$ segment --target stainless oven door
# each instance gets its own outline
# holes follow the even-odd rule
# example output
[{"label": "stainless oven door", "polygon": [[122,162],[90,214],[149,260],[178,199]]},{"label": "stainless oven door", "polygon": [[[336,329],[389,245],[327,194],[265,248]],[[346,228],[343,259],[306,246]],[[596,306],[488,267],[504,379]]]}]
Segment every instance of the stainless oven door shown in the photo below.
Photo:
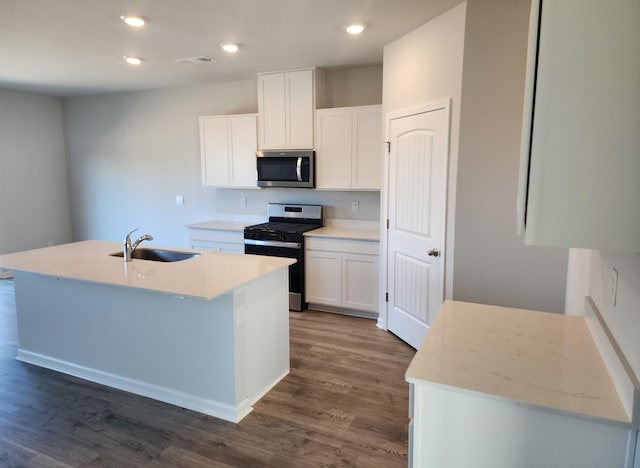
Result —
[{"label": "stainless oven door", "polygon": [[250,254],[291,258],[296,260],[295,264],[289,266],[289,309],[295,311],[302,311],[305,307],[303,295],[304,287],[304,271],[303,258],[304,252],[299,243],[291,242],[269,241],[265,241],[249,239],[245,239],[245,254]]}]

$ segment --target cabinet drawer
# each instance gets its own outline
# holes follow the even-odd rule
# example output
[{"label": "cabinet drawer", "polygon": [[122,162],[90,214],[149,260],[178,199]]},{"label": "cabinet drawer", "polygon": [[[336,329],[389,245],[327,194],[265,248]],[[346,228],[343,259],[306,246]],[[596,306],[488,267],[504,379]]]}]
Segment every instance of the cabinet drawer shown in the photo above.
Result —
[{"label": "cabinet drawer", "polygon": [[201,240],[219,242],[226,242],[242,244],[244,243],[244,234],[240,231],[217,230],[209,229],[192,229],[189,230],[189,236],[191,240]]},{"label": "cabinet drawer", "polygon": [[369,241],[342,239],[327,238],[311,237],[309,236],[305,238],[306,249],[311,250],[316,250],[340,252],[373,255],[379,255],[379,242],[375,241]]}]

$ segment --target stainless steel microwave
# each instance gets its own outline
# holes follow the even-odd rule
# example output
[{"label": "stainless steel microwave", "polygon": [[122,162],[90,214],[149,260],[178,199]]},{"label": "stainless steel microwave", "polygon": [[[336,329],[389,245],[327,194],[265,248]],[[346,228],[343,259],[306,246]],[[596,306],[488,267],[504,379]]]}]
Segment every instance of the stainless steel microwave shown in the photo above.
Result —
[{"label": "stainless steel microwave", "polygon": [[288,150],[286,151],[259,151],[256,153],[257,157],[257,185],[261,187],[287,187],[310,188],[315,187],[315,152],[311,150]]}]

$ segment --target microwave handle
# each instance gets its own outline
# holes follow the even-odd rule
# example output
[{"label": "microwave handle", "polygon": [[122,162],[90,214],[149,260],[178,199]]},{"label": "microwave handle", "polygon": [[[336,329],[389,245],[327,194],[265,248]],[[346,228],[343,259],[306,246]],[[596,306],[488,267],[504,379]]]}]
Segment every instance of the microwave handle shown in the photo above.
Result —
[{"label": "microwave handle", "polygon": [[297,160],[296,167],[296,171],[297,179],[300,183],[301,182],[303,181],[302,176],[302,157],[298,157]]}]

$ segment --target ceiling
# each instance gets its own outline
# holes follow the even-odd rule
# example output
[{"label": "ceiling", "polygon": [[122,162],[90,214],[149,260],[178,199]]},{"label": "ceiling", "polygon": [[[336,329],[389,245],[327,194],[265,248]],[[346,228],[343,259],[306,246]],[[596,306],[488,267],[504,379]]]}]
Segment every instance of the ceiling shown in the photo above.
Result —
[{"label": "ceiling", "polygon": [[[253,78],[256,72],[313,66],[327,68],[381,64],[384,46],[458,4],[462,0],[0,0],[0,87],[17,89],[59,96],[71,96],[247,79]],[[120,19],[120,15],[140,15],[148,20],[143,29],[132,29]],[[368,28],[359,36],[349,36],[343,27],[352,22],[364,22]],[[217,61],[206,64],[183,64],[175,60],[196,56],[209,56]],[[218,46],[227,40],[242,45],[236,55],[225,54]],[[122,56],[138,56],[144,58],[142,65],[135,67],[124,63]]]}]

